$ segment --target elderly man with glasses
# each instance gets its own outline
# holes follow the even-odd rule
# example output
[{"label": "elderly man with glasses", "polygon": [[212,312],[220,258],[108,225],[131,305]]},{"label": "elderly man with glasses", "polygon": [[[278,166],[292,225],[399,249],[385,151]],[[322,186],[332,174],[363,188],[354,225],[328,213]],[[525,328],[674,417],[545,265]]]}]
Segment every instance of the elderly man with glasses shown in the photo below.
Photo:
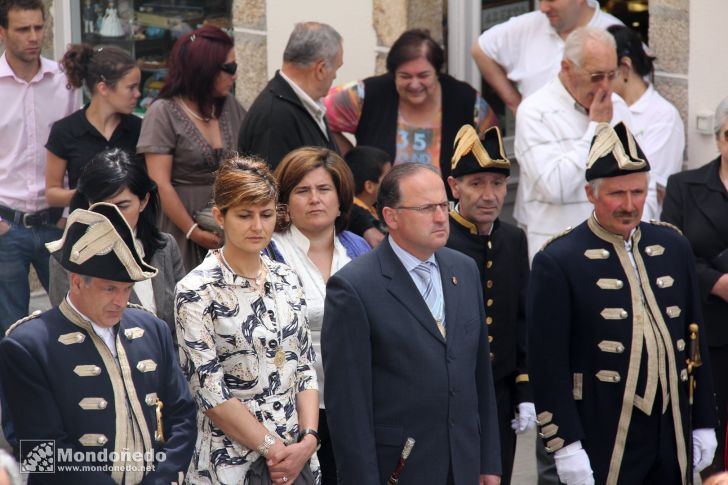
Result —
[{"label": "elderly man with glasses", "polygon": [[612,91],[612,82],[616,76],[617,64],[614,38],[604,29],[593,27],[583,27],[572,32],[566,40],[560,73],[552,81],[529,97],[520,105],[516,122],[515,152],[521,171],[514,215],[527,234],[530,260],[548,239],[562,231],[566,226],[574,226],[589,216],[591,208],[583,190],[584,167],[591,140],[598,122],[608,122],[613,125],[622,120],[630,126],[631,118],[625,102]]}]

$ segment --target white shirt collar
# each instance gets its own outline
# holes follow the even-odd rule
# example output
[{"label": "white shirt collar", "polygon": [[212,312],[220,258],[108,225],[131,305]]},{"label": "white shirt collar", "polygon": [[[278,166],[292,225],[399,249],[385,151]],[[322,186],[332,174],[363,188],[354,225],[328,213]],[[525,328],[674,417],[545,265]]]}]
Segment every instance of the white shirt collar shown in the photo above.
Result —
[{"label": "white shirt collar", "polygon": [[402,263],[408,273],[418,266],[423,262],[431,262],[437,266],[435,255],[431,255],[427,260],[423,261],[410,253],[397,244],[393,237],[390,235],[387,239],[391,247],[395,254]]},{"label": "white shirt collar", "polygon": [[114,356],[118,355],[116,351],[115,333],[113,328],[99,326],[77,308],[71,300],[70,296],[66,295],[66,301],[69,305],[78,315],[89,323],[90,323],[94,331],[104,342]]},{"label": "white shirt collar", "polygon": [[315,119],[322,120],[327,110],[321,100],[317,101],[312,98],[298,85],[281,70],[278,70],[281,76],[291,87],[303,105]]}]

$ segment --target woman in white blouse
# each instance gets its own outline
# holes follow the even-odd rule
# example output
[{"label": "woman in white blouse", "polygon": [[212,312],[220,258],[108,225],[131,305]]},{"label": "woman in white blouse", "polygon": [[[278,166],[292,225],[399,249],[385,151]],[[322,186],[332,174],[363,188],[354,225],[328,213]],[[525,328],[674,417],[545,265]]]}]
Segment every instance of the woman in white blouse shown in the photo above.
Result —
[{"label": "woman in white blouse", "polygon": [[672,174],[681,171],[685,144],[684,125],[677,109],[654,89],[646,80],[654,74],[654,58],[647,53],[638,33],[630,28],[620,25],[614,25],[607,29],[615,38],[619,65],[617,78],[613,83],[613,90],[624,99],[630,110],[633,125],[629,127],[646,156],[651,166],[649,192],[642,219],[646,221],[659,218],[668,177]]},{"label": "woman in white blouse", "polygon": [[336,471],[323,408],[324,385],[320,343],[326,284],[330,276],[340,269],[352,259],[371,250],[363,238],[345,230],[354,195],[354,182],[352,173],[343,158],[327,148],[305,147],[293,151],[286,155],[274,171],[280,187],[280,203],[287,205],[287,216],[279,219],[269,252],[274,259],[285,262],[295,270],[302,280],[314,348],[318,356],[316,367],[321,398],[319,423],[322,446],[318,454],[321,465],[323,485],[336,484]]}]

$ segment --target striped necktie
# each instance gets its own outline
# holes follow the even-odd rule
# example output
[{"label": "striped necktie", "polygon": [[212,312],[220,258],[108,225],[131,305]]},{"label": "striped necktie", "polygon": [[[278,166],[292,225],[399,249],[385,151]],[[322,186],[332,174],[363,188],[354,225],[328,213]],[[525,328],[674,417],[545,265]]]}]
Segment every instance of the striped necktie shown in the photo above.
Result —
[{"label": "striped necktie", "polygon": [[414,274],[418,277],[424,290],[421,293],[423,298],[436,322],[439,330],[445,337],[444,318],[444,303],[442,295],[438,294],[437,288],[433,280],[432,273],[432,266],[435,264],[430,261],[426,261],[421,263],[413,269]]}]

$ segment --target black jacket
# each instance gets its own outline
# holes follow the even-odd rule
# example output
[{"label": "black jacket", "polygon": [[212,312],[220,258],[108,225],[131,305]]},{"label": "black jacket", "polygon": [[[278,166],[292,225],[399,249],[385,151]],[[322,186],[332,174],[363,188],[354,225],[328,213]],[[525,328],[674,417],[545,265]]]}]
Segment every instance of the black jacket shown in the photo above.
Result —
[{"label": "black jacket", "polygon": [[264,159],[274,169],[288,152],[304,146],[316,146],[325,147],[338,152],[336,144],[329,132],[328,138],[321,130],[316,122],[303,105],[291,87],[278,71],[261,92],[251,106],[241,125],[238,141],[238,152],[244,155],[255,155]]},{"label": "black jacket", "polygon": [[526,361],[526,334],[525,305],[529,271],[528,252],[525,232],[514,226],[496,219],[491,235],[478,235],[476,228],[456,212],[452,211],[450,217],[450,234],[446,245],[473,258],[479,269],[486,313],[486,323],[489,327],[489,336],[492,337],[491,344],[493,375],[496,382],[502,379],[512,392],[517,403],[532,401]]},{"label": "black jacket", "polygon": [[728,303],[710,293],[711,289],[724,272],[717,269],[714,259],[721,251],[728,250],[728,193],[719,178],[720,157],[700,168],[675,174],[669,177],[666,192],[661,219],[677,226],[690,241],[696,260],[696,268],[703,307],[704,320],[707,326],[708,342],[709,346],[723,346],[728,344],[728,327],[725,322],[728,317]]}]

